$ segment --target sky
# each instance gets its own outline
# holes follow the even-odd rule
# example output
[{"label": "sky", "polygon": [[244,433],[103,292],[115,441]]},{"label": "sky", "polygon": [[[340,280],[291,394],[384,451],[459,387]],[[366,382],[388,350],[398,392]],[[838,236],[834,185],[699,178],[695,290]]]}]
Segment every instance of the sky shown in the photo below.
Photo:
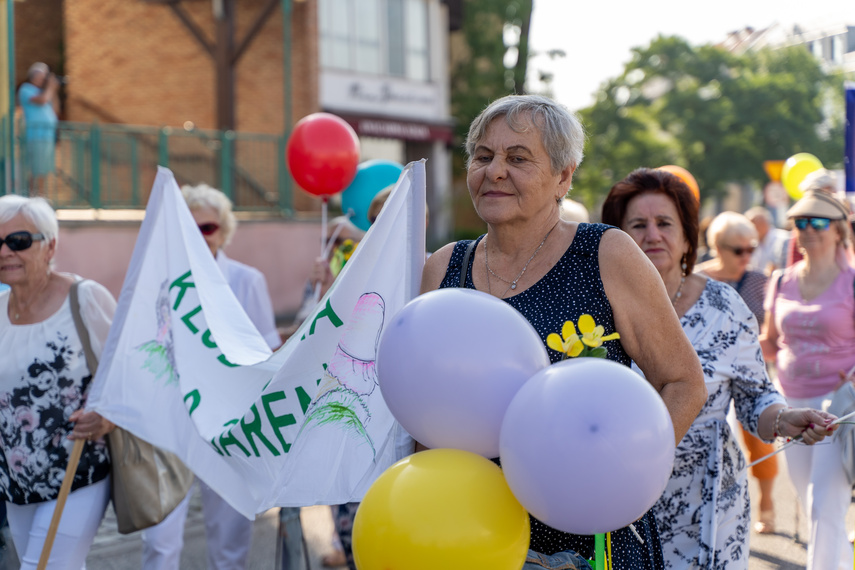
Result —
[{"label": "sky", "polygon": [[697,3],[684,0],[589,0],[580,2],[572,0],[534,0],[530,36],[531,53],[563,48],[567,57],[551,61],[545,56],[534,56],[529,63],[529,70],[545,70],[554,73],[553,97],[574,111],[593,104],[593,94],[606,79],[620,75],[630,58],[632,47],[646,46],[658,35],[679,35],[693,45],[721,42],[728,33],[750,26],[758,30],[776,24],[790,28],[797,23],[804,29],[841,24],[855,25],[855,0],[718,0],[708,3]]}]

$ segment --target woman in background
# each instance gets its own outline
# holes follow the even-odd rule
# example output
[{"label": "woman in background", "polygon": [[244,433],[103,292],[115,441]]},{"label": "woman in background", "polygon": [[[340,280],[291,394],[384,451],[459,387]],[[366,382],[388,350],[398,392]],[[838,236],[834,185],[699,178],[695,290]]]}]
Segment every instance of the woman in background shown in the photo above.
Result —
[{"label": "woman in background", "polygon": [[832,432],[827,427],[835,417],[812,409],[788,409],[767,376],[758,339],[758,328],[755,317],[732,287],[692,272],[697,253],[698,235],[698,202],[688,187],[678,177],[664,171],[641,168],[634,171],[612,188],[601,209],[604,223],[617,224],[632,237],[657,270],[680,324],[700,360],[708,395],[705,404],[677,445],[672,475],[655,509],[666,569],[747,569],[750,510],[748,484],[742,473],[746,462],[725,418],[732,401],[740,422],[752,433],[769,442],[779,436],[801,436],[806,443],[815,443]]},{"label": "woman in background", "polygon": [[86,440],[51,551],[48,568],[77,570],[85,567],[85,560],[110,498],[110,458],[104,437],[115,426],[95,412],[83,412],[93,374],[87,366],[83,343],[78,334],[70,301],[71,286],[77,285],[80,318],[89,335],[92,351],[100,359],[116,307],[114,298],[102,285],[75,275],[55,272],[52,267],[60,228],[54,211],[45,199],[8,195],[0,197],[0,280],[12,288],[0,293],[0,470],[0,495],[6,502],[9,526],[22,569],[37,568],[75,439]]},{"label": "woman in background", "polygon": [[[851,372],[855,363],[855,272],[851,262],[851,236],[846,205],[829,194],[819,191],[809,191],[786,213],[794,225],[794,239],[803,256],[802,260],[772,275],[767,298],[764,334],[761,338],[765,357],[776,362],[779,383],[789,405],[822,408],[828,405],[834,392],[842,381],[855,381]],[[786,450],[788,472],[809,520],[809,539],[807,553],[807,570],[841,570],[852,566],[853,549],[846,536],[845,517],[851,498],[851,486],[843,466],[841,443],[834,438],[824,445],[815,447],[793,446]]]},{"label": "woman in background", "polygon": [[[755,225],[745,216],[736,212],[726,211],[715,217],[708,228],[707,240],[717,254],[711,260],[697,267],[696,271],[733,287],[742,298],[755,317],[761,331],[766,317],[763,306],[768,278],[764,273],[749,268],[752,256],[758,246],[758,233]],[[754,527],[755,531],[761,534],[775,533],[773,491],[775,478],[778,472],[777,456],[772,456],[752,467],[752,475],[757,479],[759,491],[759,515]],[[740,429],[751,463],[772,453],[775,449],[774,444],[764,442],[755,437],[740,424]]]}]

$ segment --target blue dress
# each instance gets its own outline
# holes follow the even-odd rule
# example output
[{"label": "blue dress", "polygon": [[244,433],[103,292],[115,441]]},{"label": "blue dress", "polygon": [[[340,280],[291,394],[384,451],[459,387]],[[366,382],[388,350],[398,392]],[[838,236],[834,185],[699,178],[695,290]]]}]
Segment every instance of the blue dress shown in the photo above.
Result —
[{"label": "blue dress", "polygon": [[[537,283],[524,291],[504,300],[522,314],[537,330],[545,344],[549,333],[560,332],[565,321],[570,320],[577,322],[582,314],[591,314],[598,325],[604,325],[605,335],[615,332],[613,313],[600,277],[598,252],[602,234],[614,226],[581,223],[567,251],[549,272]],[[664,565],[660,540],[652,509],[630,527],[612,532],[613,570],[662,570]],[[546,555],[572,550],[589,559],[594,558],[594,537],[566,533],[552,528],[531,516],[531,536],[530,549]],[[446,273],[440,288],[459,287],[461,266],[469,241],[459,241],[453,250]],[[618,340],[604,342],[609,359],[630,366],[630,359]],[[465,288],[475,288],[472,278],[473,255],[470,259],[465,282]],[[549,349],[550,360],[554,363],[561,359],[561,355]]]}]

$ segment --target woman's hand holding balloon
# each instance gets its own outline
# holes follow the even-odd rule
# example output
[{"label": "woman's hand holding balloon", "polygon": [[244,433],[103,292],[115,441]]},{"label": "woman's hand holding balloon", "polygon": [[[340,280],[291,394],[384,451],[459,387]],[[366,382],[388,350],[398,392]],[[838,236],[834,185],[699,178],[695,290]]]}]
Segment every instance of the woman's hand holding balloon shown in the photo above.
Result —
[{"label": "woman's hand holding balloon", "polygon": [[836,424],[832,423],[838,418],[832,414],[809,408],[786,409],[781,413],[776,427],[778,436],[797,439],[808,445],[812,445],[821,441],[826,437],[831,436],[836,428]]}]

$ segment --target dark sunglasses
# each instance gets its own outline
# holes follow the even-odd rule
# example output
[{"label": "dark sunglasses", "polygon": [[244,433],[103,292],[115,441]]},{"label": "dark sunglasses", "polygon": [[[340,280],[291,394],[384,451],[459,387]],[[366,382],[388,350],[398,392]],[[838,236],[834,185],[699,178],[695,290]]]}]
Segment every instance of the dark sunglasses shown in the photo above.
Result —
[{"label": "dark sunglasses", "polygon": [[19,231],[8,234],[5,238],[0,238],[0,247],[5,243],[11,251],[22,251],[31,247],[34,241],[39,241],[45,239],[43,234],[39,233],[34,234],[27,231]]},{"label": "dark sunglasses", "polygon": [[216,223],[206,223],[198,225],[199,229],[203,235],[208,236],[213,234],[219,230],[220,225]]},{"label": "dark sunglasses", "polygon": [[756,246],[740,247],[735,247],[725,246],[725,248],[733,252],[737,256],[742,256],[746,254],[750,255],[753,254],[756,249]]},{"label": "dark sunglasses", "polygon": [[801,230],[805,230],[810,225],[815,231],[823,231],[829,228],[831,220],[827,218],[811,217],[801,217],[799,218],[795,218],[794,223],[795,227]]}]

